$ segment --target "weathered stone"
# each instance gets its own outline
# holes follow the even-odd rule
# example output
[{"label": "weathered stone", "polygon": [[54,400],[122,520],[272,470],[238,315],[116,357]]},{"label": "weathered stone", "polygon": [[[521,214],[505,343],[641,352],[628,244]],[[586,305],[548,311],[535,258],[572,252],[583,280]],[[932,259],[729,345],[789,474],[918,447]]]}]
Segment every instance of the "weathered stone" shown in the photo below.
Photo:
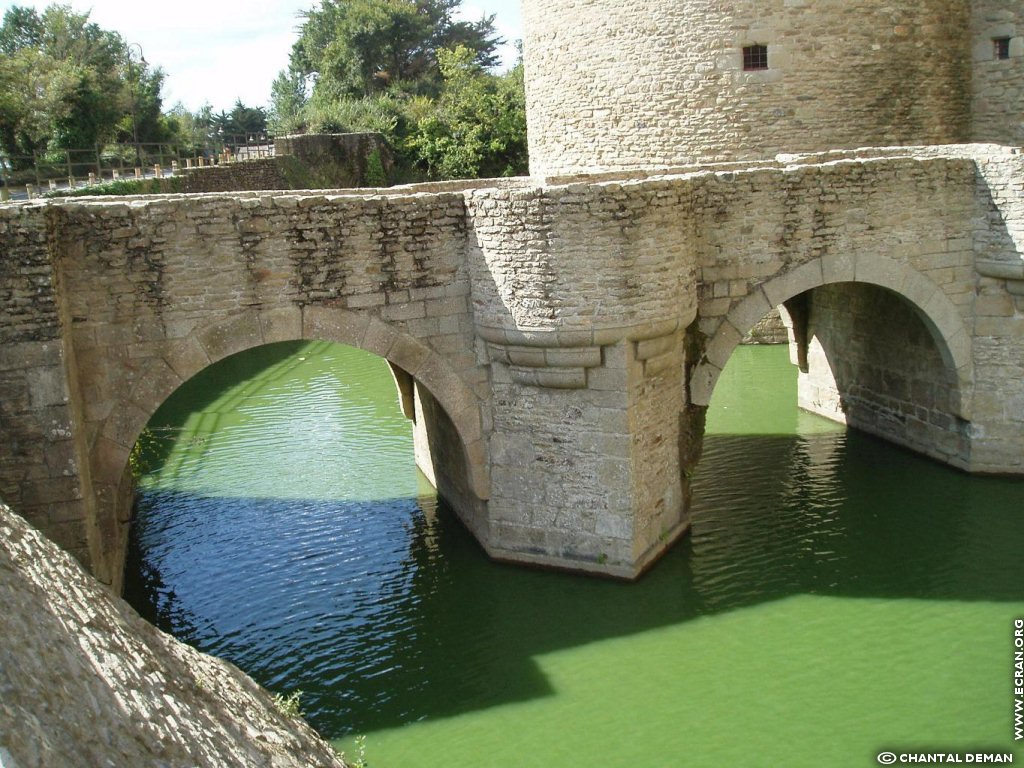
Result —
[{"label": "weathered stone", "polygon": [[0,504],[0,633],[5,639],[0,648],[0,761],[4,766],[117,765],[274,766],[345,765],[304,723],[279,713],[269,694],[230,664],[198,652],[159,631],[81,570],[75,562]]}]

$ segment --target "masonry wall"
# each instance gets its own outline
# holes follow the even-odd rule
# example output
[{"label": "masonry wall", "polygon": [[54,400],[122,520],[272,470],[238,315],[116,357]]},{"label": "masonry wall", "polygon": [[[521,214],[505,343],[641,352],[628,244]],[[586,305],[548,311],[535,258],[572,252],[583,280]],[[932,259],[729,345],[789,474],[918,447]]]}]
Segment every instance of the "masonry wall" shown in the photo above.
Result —
[{"label": "masonry wall", "polygon": [[[828,283],[854,281],[889,285],[923,307],[943,296],[942,314],[952,326],[970,327],[975,278],[972,234],[977,216],[972,194],[976,181],[974,165],[970,160],[939,158],[827,163],[779,170],[764,169],[741,173],[708,174],[695,178],[693,199],[698,212],[700,255],[700,311],[697,331],[706,342],[705,355],[691,381],[691,396],[696,404],[707,404],[716,377],[743,336],[779,304],[807,290]],[[969,360],[969,340],[962,330],[954,340],[960,360]]]},{"label": "masonry wall", "polygon": [[[386,185],[392,163],[390,149],[382,135],[374,133],[351,133],[347,134],[313,134],[277,137],[274,141],[276,154],[272,157],[257,158],[181,171],[180,192],[187,193],[275,190],[336,189]],[[376,166],[370,159],[376,155]]]},{"label": "masonry wall", "polygon": [[476,360],[469,303],[469,281],[465,266],[466,215],[461,196],[440,194],[428,199],[348,195],[334,198],[308,195],[178,197],[68,203],[50,211],[57,224],[53,244],[64,285],[77,384],[84,406],[79,425],[87,444],[99,526],[110,561],[94,564],[101,577],[117,586],[131,506],[125,474],[128,453],[149,416],[178,385],[213,361],[254,346],[287,339],[318,338],[352,344],[385,356],[434,389],[463,431],[466,450],[477,459],[476,477],[482,473],[480,397],[486,396],[486,373]]},{"label": "masonry wall", "polygon": [[[894,3],[883,0],[743,0],[726,4],[713,0],[686,0],[674,3],[624,3],[607,0],[525,0],[524,39],[531,174],[543,176],[647,166],[674,166],[709,160],[763,159],[776,153],[870,146],[953,143],[967,140],[970,132],[971,85],[969,23],[967,0],[922,0]],[[753,44],[768,45],[768,70],[743,71],[742,47]]]},{"label": "masonry wall", "polygon": [[653,556],[651,542],[677,535],[686,526],[678,453],[678,414],[683,407],[681,328],[691,321],[696,311],[686,185],[663,180],[637,184],[571,184],[560,187],[473,191],[467,198],[473,226],[470,256],[475,323],[490,358],[493,405],[491,532],[497,556],[554,563],[631,577]]},{"label": "masonry wall", "polygon": [[[975,141],[1000,143],[1018,146],[1024,145],[1024,120],[1021,107],[1024,102],[1024,8],[1014,0],[973,0],[971,18],[972,52],[972,119],[971,138]],[[997,38],[1009,38],[1009,58],[996,59],[994,42]]]},{"label": "masonry wall", "polygon": [[45,215],[16,208],[0,209],[0,237],[5,245],[0,253],[0,432],[5,444],[0,456],[0,497],[17,507],[25,517],[84,563],[92,563],[88,471],[82,436],[75,428],[81,415],[72,399],[70,383],[72,355],[65,342],[59,282],[55,276],[50,255],[48,234],[51,222]]},{"label": "masonry wall", "polygon": [[304,722],[283,715],[268,694],[230,663],[202,654],[156,629],[80,569],[70,557],[0,502],[0,686],[0,756],[5,766],[132,766],[155,765],[192,766],[318,766],[344,768],[345,764]]},{"label": "masonry wall", "polygon": [[979,471],[1019,473],[1024,470],[1024,154],[997,153],[980,159],[978,166],[976,198],[978,207],[974,235],[978,281],[974,301],[973,350],[975,370],[972,439],[972,465]]},{"label": "masonry wall", "polygon": [[181,193],[200,193],[249,190],[280,190],[292,188],[282,171],[280,157],[253,159],[221,165],[190,169],[182,172]]}]

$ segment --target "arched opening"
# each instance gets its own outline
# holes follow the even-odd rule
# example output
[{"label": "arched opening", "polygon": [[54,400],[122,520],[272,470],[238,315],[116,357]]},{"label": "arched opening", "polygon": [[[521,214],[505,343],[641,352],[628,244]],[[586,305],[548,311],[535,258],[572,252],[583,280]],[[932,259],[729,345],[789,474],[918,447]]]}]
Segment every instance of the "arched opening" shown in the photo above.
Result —
[{"label": "arched opening", "polygon": [[800,368],[799,399],[801,407],[963,469],[970,465],[968,430],[973,363],[968,335],[958,309],[934,283],[918,273],[893,262],[848,280],[824,280],[820,261],[812,262],[768,282],[732,308],[707,343],[690,376],[690,400],[697,418],[707,405],[724,366],[743,339],[770,310],[778,309],[788,326],[792,362]]},{"label": "arched opening", "polygon": [[[283,313],[250,310],[195,327],[186,337],[166,341],[161,356],[141,370],[132,369],[129,360],[127,374],[134,382],[127,397],[113,404],[107,417],[96,426],[96,436],[91,446],[90,469],[95,498],[95,534],[89,538],[97,576],[120,592],[133,487],[129,463],[133,446],[157,407],[180,385],[211,364],[240,352],[272,342],[299,339],[316,339],[350,345],[382,357],[415,382],[415,393],[434,405],[425,411],[428,418],[436,417],[437,425],[424,423],[419,433],[427,445],[441,446],[435,437],[442,433],[460,446],[438,454],[433,473],[443,492],[469,529],[486,544],[485,504],[490,493],[489,470],[479,400],[471,388],[449,366],[444,357],[421,342],[372,317],[331,307],[314,307]],[[432,454],[420,451],[423,460]]]},{"label": "arched opening", "polygon": [[[352,675],[367,679],[354,689],[360,697],[379,694],[370,681],[402,655],[403,622],[418,622],[416,591],[432,561],[436,536],[456,516],[417,469],[413,441],[416,430],[429,434],[434,447],[452,439],[445,465],[435,470],[458,488],[469,488],[461,443],[454,423],[420,382],[395,390],[404,373],[372,353],[329,342],[303,340],[256,346],[210,364],[179,387],[153,414],[132,455],[137,489],[131,553],[126,574],[126,598],[151,622],[205,651],[234,662],[274,691],[304,690],[303,707],[316,711],[322,724],[345,719],[350,707],[367,707],[331,693],[330,677],[338,675],[337,657],[350,643],[362,643],[364,663],[378,666]],[[412,400],[410,409],[401,408],[402,395]]]}]

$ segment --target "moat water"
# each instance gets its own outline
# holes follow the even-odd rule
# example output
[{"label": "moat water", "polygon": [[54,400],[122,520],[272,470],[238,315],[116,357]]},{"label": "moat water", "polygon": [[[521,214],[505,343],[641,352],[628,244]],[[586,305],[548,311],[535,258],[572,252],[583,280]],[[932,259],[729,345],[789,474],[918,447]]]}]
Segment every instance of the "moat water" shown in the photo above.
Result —
[{"label": "moat water", "polygon": [[1013,748],[1012,620],[1024,616],[1024,482],[964,475],[795,409],[795,374],[784,347],[740,348],[722,376],[710,413],[705,453],[694,479],[693,531],[635,585],[492,564],[418,473],[413,463],[410,426],[398,410],[394,387],[382,359],[324,342],[271,345],[224,361],[184,385],[154,418],[140,458],[143,469],[127,580],[129,600],[155,624],[197,647],[232,661],[269,689],[287,694],[301,689],[301,707],[312,726],[351,754],[355,736],[363,734],[370,768],[517,766],[870,766],[880,750],[1009,751]]}]

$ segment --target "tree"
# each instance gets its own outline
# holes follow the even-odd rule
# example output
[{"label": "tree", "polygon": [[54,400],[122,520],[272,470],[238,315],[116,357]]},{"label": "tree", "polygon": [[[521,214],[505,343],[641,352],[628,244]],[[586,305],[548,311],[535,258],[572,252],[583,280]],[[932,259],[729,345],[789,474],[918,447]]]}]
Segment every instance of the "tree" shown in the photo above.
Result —
[{"label": "tree", "polygon": [[290,69],[285,71],[281,71],[273,82],[271,88],[271,103],[268,116],[269,127],[276,133],[286,133],[298,130],[303,125],[302,112],[307,102],[305,79],[301,74]]},{"label": "tree", "polygon": [[33,9],[14,6],[5,13],[0,30],[0,146],[11,159],[55,148],[85,148],[116,139],[133,140],[132,116],[141,141],[160,141],[167,128],[161,117],[161,92],[164,76],[161,70],[150,70],[144,61],[132,61],[127,43],[115,32],[108,31],[89,21],[89,13],[77,14],[67,5],[50,5],[40,14]]},{"label": "tree", "polygon": [[290,79],[309,78],[313,83],[314,96],[319,92],[329,98],[366,96],[395,87],[424,91],[439,88],[441,81],[437,52],[446,46],[458,44],[473,52],[474,60],[483,67],[496,63],[496,48],[502,42],[495,34],[492,15],[475,23],[457,22],[451,17],[460,0],[324,0],[321,6],[304,13],[305,20],[291,56]]},{"label": "tree", "polygon": [[474,52],[460,45],[453,50],[440,50],[439,62],[444,81],[444,88],[434,110],[420,121],[411,142],[418,160],[425,165],[429,176],[442,179],[505,176],[525,173],[527,169],[525,102],[521,61],[507,74],[499,77],[489,74],[475,62]]}]

